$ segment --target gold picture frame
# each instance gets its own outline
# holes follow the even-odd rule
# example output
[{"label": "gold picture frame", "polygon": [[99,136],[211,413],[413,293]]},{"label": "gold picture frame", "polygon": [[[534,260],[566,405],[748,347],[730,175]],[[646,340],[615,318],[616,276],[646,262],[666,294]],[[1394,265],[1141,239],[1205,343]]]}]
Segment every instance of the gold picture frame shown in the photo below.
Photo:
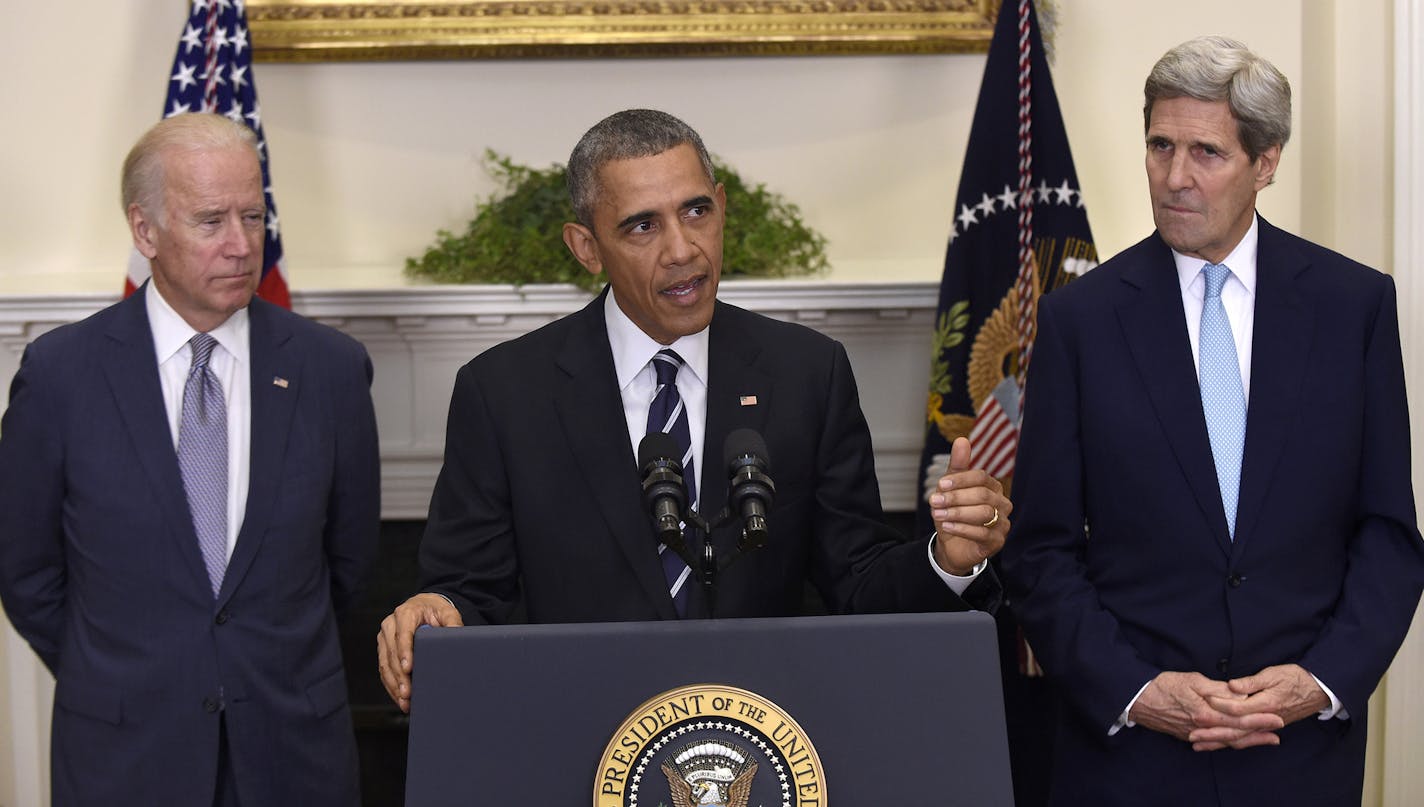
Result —
[{"label": "gold picture frame", "polygon": [[247,0],[246,7],[256,59],[289,62],[493,58],[940,53],[987,51],[999,0],[398,0],[383,2],[356,0]]}]

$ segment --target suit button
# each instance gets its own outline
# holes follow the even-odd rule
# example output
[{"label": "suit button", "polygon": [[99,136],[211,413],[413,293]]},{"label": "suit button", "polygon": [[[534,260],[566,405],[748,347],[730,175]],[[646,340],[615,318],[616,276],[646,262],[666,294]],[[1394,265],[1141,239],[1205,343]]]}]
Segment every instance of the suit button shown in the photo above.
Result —
[{"label": "suit button", "polygon": [[1225,658],[1220,658],[1217,663],[1217,668],[1218,672],[1224,675],[1228,672],[1229,666],[1229,659]]},{"label": "suit button", "polygon": [[208,713],[214,713],[218,711],[221,704],[216,698],[208,697],[203,699],[203,708]]},{"label": "suit button", "polygon": [[1230,587],[1235,588],[1239,587],[1244,582],[1244,576],[1234,573],[1227,578],[1227,582]]},{"label": "suit button", "polygon": [[223,609],[216,616],[216,624],[221,625],[225,624],[229,619],[229,612]]}]

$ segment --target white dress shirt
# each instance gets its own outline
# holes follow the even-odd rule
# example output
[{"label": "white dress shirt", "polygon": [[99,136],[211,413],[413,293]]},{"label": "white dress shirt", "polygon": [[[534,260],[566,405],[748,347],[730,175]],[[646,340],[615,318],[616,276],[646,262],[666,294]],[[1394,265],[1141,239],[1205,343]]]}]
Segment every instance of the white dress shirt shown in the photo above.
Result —
[{"label": "white dress shirt", "polygon": [[[677,391],[686,410],[694,465],[694,482],[698,491],[703,490],[704,447],[708,381],[708,328],[678,339],[670,345],[662,345],[642,331],[618,306],[610,289],[605,301],[605,322],[634,457],[647,430],[647,419],[657,388],[656,372],[651,363],[654,356],[663,349],[672,349],[685,361],[676,378]],[[706,510],[717,511],[721,507],[697,507],[699,512]]]},{"label": "white dress shirt", "polygon": [[[687,412],[697,491],[703,490],[705,424],[707,408],[709,328],[705,328],[694,334],[681,337],[670,345],[662,345],[642,331],[620,308],[610,287],[604,304],[605,321],[633,453],[636,457],[639,445],[646,433],[648,413],[657,389],[656,373],[650,362],[660,350],[671,348],[686,362],[675,379],[679,395]],[[929,544],[928,560],[931,567],[955,594],[962,594],[988,565],[983,561],[967,576],[955,576],[943,571],[933,559],[933,535]],[[716,512],[720,507],[701,503],[697,509],[701,512]]]},{"label": "white dress shirt", "polygon": [[[1240,373],[1245,399],[1249,407],[1251,354],[1254,330],[1254,308],[1257,282],[1258,218],[1253,215],[1252,223],[1245,235],[1228,256],[1220,264],[1231,270],[1222,288],[1221,299],[1231,330],[1240,366]],[[1172,250],[1180,285],[1185,316],[1194,364],[1200,374],[1200,322],[1204,303],[1205,277],[1202,271],[1207,262],[1201,258],[1187,256]],[[1335,694],[1316,677],[1316,682],[1330,699],[1330,706],[1319,713],[1319,719],[1349,718]],[[1109,735],[1115,734],[1122,728],[1137,725],[1127,717],[1132,707],[1151,681],[1141,687],[1109,731]]]},{"label": "white dress shirt", "polygon": [[[223,391],[228,427],[228,464],[227,555],[230,560],[243,521],[249,481],[249,467],[251,406],[250,383],[250,329],[247,309],[243,308],[231,315],[223,324],[208,333],[218,342],[208,362]],[[192,361],[189,340],[197,333],[166,301],[153,283],[146,284],[145,302],[156,354],[164,404],[175,451],[177,447],[182,410],[183,395]]]}]

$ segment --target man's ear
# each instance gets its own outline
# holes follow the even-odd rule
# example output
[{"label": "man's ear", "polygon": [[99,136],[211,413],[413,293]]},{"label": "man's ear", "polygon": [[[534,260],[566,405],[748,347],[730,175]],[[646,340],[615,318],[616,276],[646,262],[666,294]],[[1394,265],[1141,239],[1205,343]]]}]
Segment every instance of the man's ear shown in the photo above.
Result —
[{"label": "man's ear", "polygon": [[564,224],[562,233],[564,242],[576,259],[592,274],[600,274],[603,268],[597,242],[592,231],[583,225],[575,222],[569,222]]},{"label": "man's ear", "polygon": [[133,203],[128,206],[127,216],[133,242],[136,249],[146,258],[152,260],[157,254],[156,241],[157,237],[156,224],[142,209],[137,203]]},{"label": "man's ear", "polygon": [[1257,155],[1256,162],[1255,190],[1260,191],[1273,182],[1275,173],[1278,167],[1281,150],[1281,145],[1274,145]]}]

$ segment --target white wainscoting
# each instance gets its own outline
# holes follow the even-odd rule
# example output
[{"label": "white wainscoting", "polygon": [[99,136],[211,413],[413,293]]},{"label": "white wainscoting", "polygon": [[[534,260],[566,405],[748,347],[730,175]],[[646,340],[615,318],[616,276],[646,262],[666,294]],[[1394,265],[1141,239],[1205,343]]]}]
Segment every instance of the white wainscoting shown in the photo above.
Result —
[{"label": "white wainscoting", "polygon": [[[381,440],[383,517],[389,519],[423,518],[441,460],[449,396],[457,368],[482,351],[584,306],[590,295],[567,286],[430,286],[387,290],[294,293],[294,309],[351,335],[366,344],[376,369],[373,389]],[[931,328],[938,289],[934,283],[848,284],[802,281],[726,281],[721,286],[721,299],[784,320],[799,322],[844,342],[859,380],[863,408],[871,425],[884,506],[891,510],[910,510],[915,504],[918,465],[922,443]],[[6,390],[25,346],[38,335],[58,325],[80,319],[113,301],[113,295],[0,297],[0,382]]]}]

